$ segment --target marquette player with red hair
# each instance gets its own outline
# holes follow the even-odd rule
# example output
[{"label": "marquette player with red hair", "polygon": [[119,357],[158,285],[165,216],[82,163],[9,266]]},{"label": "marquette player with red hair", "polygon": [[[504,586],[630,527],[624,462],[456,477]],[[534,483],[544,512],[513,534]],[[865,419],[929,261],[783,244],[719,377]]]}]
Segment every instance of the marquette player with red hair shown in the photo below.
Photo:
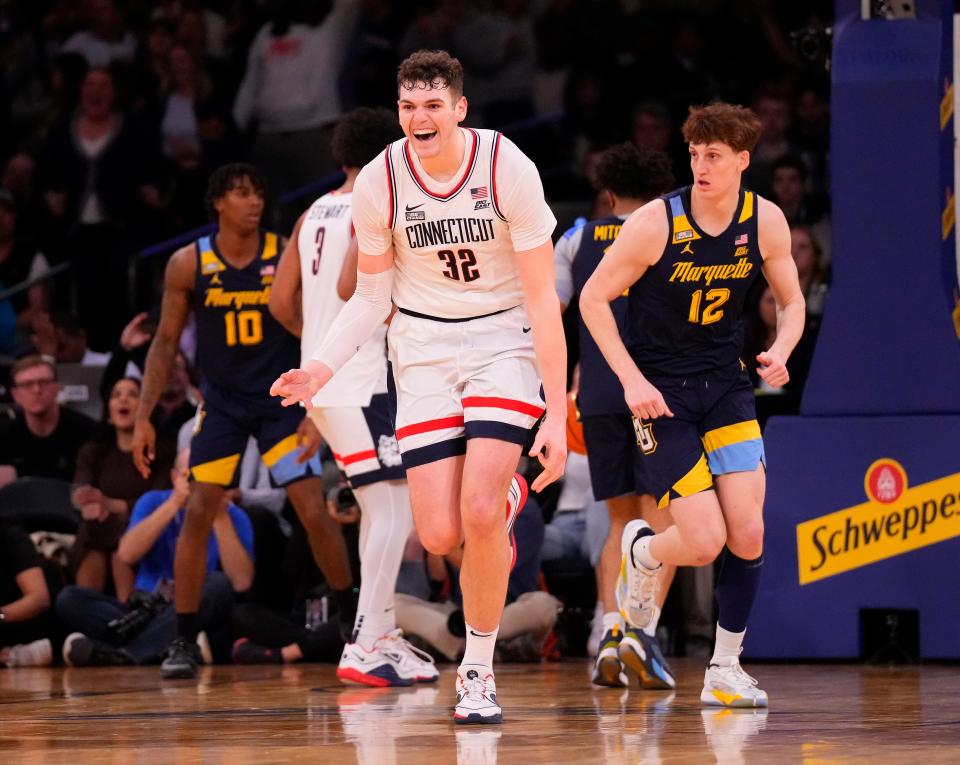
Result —
[{"label": "marquette player with red hair", "polygon": [[[626,403],[634,415],[638,441],[646,457],[652,492],[671,512],[675,525],[656,535],[642,519],[627,523],[621,541],[623,558],[617,592],[621,611],[634,627],[642,628],[653,618],[658,571],[662,564],[706,566],[727,546],[716,589],[719,611],[715,652],[706,673],[701,700],[708,705],[767,706],[767,695],[740,666],[739,656],[762,565],[765,463],[752,386],[740,358],[743,348],[742,305],[750,287],[762,269],[776,299],[778,320],[775,342],[757,356],[760,376],[771,386],[782,386],[789,378],[785,363],[804,330],[804,301],[790,249],[790,231],[780,208],[740,185],[761,128],[755,114],[741,107],[717,103],[692,109],[682,129],[689,147],[694,183],[647,204],[632,214],[581,293],[582,316],[608,363],[623,385]],[[630,287],[626,345],[620,334],[609,304]]]}]

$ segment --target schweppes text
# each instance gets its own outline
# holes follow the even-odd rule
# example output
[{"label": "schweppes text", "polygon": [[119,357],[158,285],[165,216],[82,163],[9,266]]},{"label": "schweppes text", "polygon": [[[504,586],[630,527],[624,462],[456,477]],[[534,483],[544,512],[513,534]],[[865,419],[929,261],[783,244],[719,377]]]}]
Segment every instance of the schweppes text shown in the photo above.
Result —
[{"label": "schweppes text", "polygon": [[239,310],[246,306],[267,305],[269,301],[270,285],[261,290],[235,291],[228,291],[220,287],[211,287],[206,289],[204,307],[233,308]]},{"label": "schweppes text", "polygon": [[409,246],[413,248],[428,247],[489,241],[495,238],[493,221],[489,219],[473,218],[449,218],[436,221],[428,221],[414,224],[405,228]]},{"label": "schweppes text", "polygon": [[907,489],[893,502],[871,501],[797,524],[799,583],[803,585],[920,548],[960,536],[960,474],[954,474]]},{"label": "schweppes text", "polygon": [[743,260],[737,263],[705,266],[697,266],[691,261],[681,261],[673,264],[674,269],[668,281],[691,282],[698,282],[702,281],[709,285],[714,281],[732,279],[746,279],[751,272],[754,264],[748,260]]}]

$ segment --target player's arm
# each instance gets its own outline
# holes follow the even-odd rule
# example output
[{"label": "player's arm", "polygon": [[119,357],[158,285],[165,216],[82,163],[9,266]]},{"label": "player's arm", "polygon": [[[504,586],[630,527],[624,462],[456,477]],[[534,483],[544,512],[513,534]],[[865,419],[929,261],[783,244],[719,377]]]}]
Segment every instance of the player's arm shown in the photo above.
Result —
[{"label": "player's arm", "polygon": [[296,337],[301,337],[303,322],[301,287],[300,257],[298,240],[305,213],[298,220],[291,236],[283,250],[270,292],[268,307],[271,314],[284,328]]},{"label": "player's arm", "polygon": [[561,312],[565,312],[574,298],[575,290],[572,271],[573,260],[579,245],[582,228],[573,228],[565,232],[555,244],[554,249],[555,287],[560,302]]},{"label": "player's arm", "polygon": [[354,293],[357,284],[358,256],[359,249],[356,237],[354,235],[350,240],[337,282],[337,292],[340,299],[346,301],[350,299]]},{"label": "player's arm", "polygon": [[633,212],[623,226],[619,235],[608,249],[582,291],[579,304],[582,318],[609,365],[623,385],[626,402],[633,413],[641,418],[650,419],[663,415],[673,416],[660,393],[644,377],[630,356],[622,340],[610,303],[638,280],[660,257],[666,244],[668,229],[662,201],[656,200]]},{"label": "player's arm", "polygon": [[806,316],[805,300],[799,283],[797,269],[791,253],[791,240],[789,226],[779,207],[765,199],[759,197],[758,218],[758,234],[763,263],[762,270],[776,301],[777,311],[776,338],[770,348],[758,355],[758,375],[768,384],[775,387],[783,386],[790,380],[786,366],[787,360],[802,336]]},{"label": "player's arm", "polygon": [[530,322],[535,353],[546,400],[546,415],[529,455],[539,457],[544,469],[531,486],[535,492],[562,476],[566,457],[566,395],[567,353],[561,318],[560,302],[555,288],[554,255],[552,242],[548,241],[533,249],[517,253],[516,259],[518,274],[523,288],[526,311]]},{"label": "player's arm", "polygon": [[133,444],[133,459],[138,470],[145,478],[149,475],[151,463],[155,456],[155,432],[149,420],[159,399],[168,382],[171,366],[178,350],[180,338],[190,311],[190,296],[194,286],[196,267],[196,257],[194,245],[189,245],[174,252],[166,267],[159,325],[151,343],[147,356],[135,424]]}]

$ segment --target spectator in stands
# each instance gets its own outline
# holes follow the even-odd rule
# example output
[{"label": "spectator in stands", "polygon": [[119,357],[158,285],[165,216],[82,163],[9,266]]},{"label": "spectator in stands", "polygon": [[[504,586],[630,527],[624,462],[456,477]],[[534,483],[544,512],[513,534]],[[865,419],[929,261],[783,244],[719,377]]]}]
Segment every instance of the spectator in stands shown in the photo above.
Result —
[{"label": "spectator in stands", "polygon": [[86,72],[76,115],[64,120],[51,132],[44,149],[44,194],[51,216],[65,233],[67,250],[72,258],[79,317],[89,334],[92,347],[105,350],[113,345],[129,312],[127,262],[137,236],[149,236],[150,212],[161,208],[159,146],[157,135],[120,110],[114,76],[109,69],[96,68]]},{"label": "spectator in stands", "polygon": [[471,108],[479,114],[485,127],[498,129],[533,116],[533,82],[536,60],[536,40],[528,0],[497,0],[489,5],[480,5],[472,10],[455,29],[454,48],[464,67],[465,90],[471,94]]},{"label": "spectator in stands", "polygon": [[15,419],[0,424],[0,486],[22,477],[53,478],[68,481],[73,480],[78,450],[94,435],[95,423],[83,415],[63,407],[56,401],[60,390],[54,361],[34,354],[18,360],[11,368],[10,377],[13,398],[18,407]]},{"label": "spectator in stands", "polygon": [[41,313],[37,315],[32,324],[36,349],[40,353],[54,358],[58,364],[79,364],[83,366],[100,367],[106,366],[110,360],[110,354],[91,350],[87,343],[87,333],[74,316],[63,312],[58,312],[51,315]]},{"label": "spectator in stands", "polygon": [[823,276],[824,270],[822,249],[810,226],[795,224],[791,226],[791,253],[796,264],[800,286],[803,291],[806,302],[807,321],[805,326],[808,331],[812,324],[818,326],[823,313],[827,289]]},{"label": "spectator in stands", "polygon": [[332,131],[342,112],[339,90],[340,73],[351,39],[359,4],[356,0],[335,0],[328,2],[303,1],[276,5],[270,21],[259,30],[250,48],[246,72],[237,94],[233,109],[234,122],[242,129],[253,131],[253,159],[266,175],[268,188],[275,196],[313,181],[337,168],[329,147]]},{"label": "spectator in stands", "polygon": [[[135,583],[137,597],[126,603],[95,590],[74,586],[63,588],[56,601],[56,614],[71,633],[63,645],[63,658],[70,666],[141,664],[159,663],[174,633],[175,616],[172,603],[175,546],[183,520],[185,502],[189,493],[188,452],[181,452],[170,476],[174,486],[172,490],[147,492],[136,502],[128,528],[120,540],[117,555],[126,565],[138,567]],[[198,616],[198,626],[209,638],[215,658],[229,657],[230,637],[230,618],[234,594],[249,589],[253,576],[253,533],[244,511],[226,503],[214,522],[208,546],[207,569]]]},{"label": "spectator in stands", "polygon": [[[144,479],[134,466],[131,453],[134,419],[140,393],[140,381],[132,378],[122,378],[114,384],[108,403],[106,423],[100,437],[84,445],[78,454],[72,502],[82,515],[73,554],[77,563],[76,582],[80,586],[103,591],[110,573],[117,598],[125,602],[133,588],[133,571],[118,557],[116,550],[121,535],[126,527],[134,503],[147,491],[157,487],[155,479]],[[157,454],[161,464],[171,465],[173,451]],[[153,474],[162,482],[166,482],[167,468],[162,468]]]},{"label": "spectator in stands", "polygon": [[765,195],[770,195],[771,165],[783,156],[796,153],[789,136],[792,120],[790,102],[785,92],[771,86],[766,86],[760,90],[753,102],[753,108],[761,122],[761,134],[758,143],[750,157],[750,165],[744,173],[743,185]]},{"label": "spectator in stands", "polygon": [[208,220],[203,201],[207,179],[214,169],[237,157],[238,149],[234,127],[228,106],[220,100],[208,75],[188,48],[181,44],[176,44],[169,51],[170,86],[161,107],[161,127],[164,152],[173,165],[175,177],[173,195],[172,212],[176,226],[180,228],[197,227]]},{"label": "spectator in stands", "polygon": [[808,226],[817,243],[821,257],[825,264],[829,262],[831,227],[825,198],[808,193],[808,170],[803,161],[796,155],[786,155],[771,163],[771,199],[781,207],[790,226],[800,224]]},{"label": "spectator in stands", "polygon": [[84,0],[84,17],[86,28],[72,35],[61,48],[61,52],[77,52],[84,56],[91,67],[104,67],[115,61],[131,62],[136,54],[137,39],[125,26],[123,18],[113,0]]},{"label": "spectator in stands", "polygon": [[[29,280],[41,278],[50,268],[45,255],[37,250],[36,243],[17,233],[17,209],[13,196],[6,188],[0,188],[0,292],[17,286]],[[14,296],[0,302],[0,352],[12,355],[24,333],[29,331],[35,318],[49,307],[49,289],[44,283],[37,283]]]},{"label": "spectator in stands", "polygon": [[41,560],[28,535],[18,527],[0,520],[0,667],[50,666],[52,658],[51,634],[52,626],[49,621],[50,595],[41,564]]}]

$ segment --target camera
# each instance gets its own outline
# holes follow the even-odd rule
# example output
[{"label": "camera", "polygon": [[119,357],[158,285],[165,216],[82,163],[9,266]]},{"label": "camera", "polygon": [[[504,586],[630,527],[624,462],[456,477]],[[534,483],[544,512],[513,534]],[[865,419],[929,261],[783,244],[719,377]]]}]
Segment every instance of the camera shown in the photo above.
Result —
[{"label": "camera", "polygon": [[126,641],[139,632],[151,621],[168,602],[164,596],[158,593],[151,593],[140,590],[135,590],[128,599],[129,611],[122,616],[108,622],[107,627],[121,643]]},{"label": "camera", "polygon": [[807,63],[819,65],[829,68],[829,64],[833,31],[832,27],[827,27],[812,25],[791,32],[790,35],[793,46],[799,56]]}]

